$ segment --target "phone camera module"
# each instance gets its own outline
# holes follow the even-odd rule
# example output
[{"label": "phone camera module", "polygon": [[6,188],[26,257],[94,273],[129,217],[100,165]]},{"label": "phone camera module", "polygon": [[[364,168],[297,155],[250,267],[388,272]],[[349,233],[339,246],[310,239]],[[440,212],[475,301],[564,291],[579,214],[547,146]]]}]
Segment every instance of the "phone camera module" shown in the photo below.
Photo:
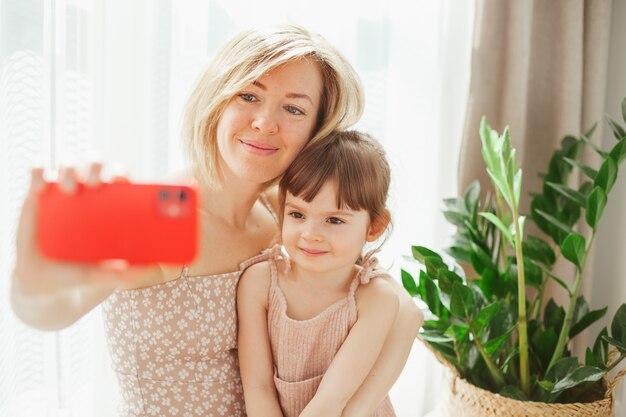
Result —
[{"label": "phone camera module", "polygon": [[161,201],[165,201],[169,199],[169,191],[167,190],[161,190],[159,194],[159,198]]},{"label": "phone camera module", "polygon": [[178,194],[178,197],[179,201],[183,202],[187,200],[188,196],[186,191],[184,190],[180,190]]}]

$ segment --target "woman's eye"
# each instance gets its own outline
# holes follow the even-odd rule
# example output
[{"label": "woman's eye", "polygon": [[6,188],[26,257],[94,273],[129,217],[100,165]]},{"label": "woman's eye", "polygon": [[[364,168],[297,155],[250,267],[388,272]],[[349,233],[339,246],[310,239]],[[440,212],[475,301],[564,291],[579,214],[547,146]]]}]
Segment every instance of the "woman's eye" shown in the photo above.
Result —
[{"label": "woman's eye", "polygon": [[303,111],[296,107],[292,106],[286,106],[285,109],[290,113],[294,115],[305,115],[305,113]]},{"label": "woman's eye", "polygon": [[239,96],[240,97],[245,101],[250,102],[256,101],[256,97],[252,94],[248,93],[240,93]]},{"label": "woman's eye", "polygon": [[343,224],[344,222],[343,220],[336,217],[330,217],[329,219],[328,217],[328,222],[332,224]]},{"label": "woman's eye", "polygon": [[300,219],[304,218],[303,214],[299,212],[295,211],[288,213],[288,217],[289,216],[296,219]]}]

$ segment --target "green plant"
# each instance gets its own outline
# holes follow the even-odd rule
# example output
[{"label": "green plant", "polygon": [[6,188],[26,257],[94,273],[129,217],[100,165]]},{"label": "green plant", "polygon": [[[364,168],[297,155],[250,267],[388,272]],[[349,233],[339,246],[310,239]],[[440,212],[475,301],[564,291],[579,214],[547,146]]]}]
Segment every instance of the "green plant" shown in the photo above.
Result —
[{"label": "green plant", "polygon": [[[626,157],[626,131],[616,122],[606,117],[618,142],[608,153],[589,142],[595,126],[580,137],[566,136],[552,156],[543,180],[543,192],[532,196],[530,213],[526,216],[520,215],[519,208],[522,173],[515,161],[515,150],[511,147],[508,128],[500,135],[483,118],[480,129],[483,157],[494,191],[481,200],[479,182],[472,183],[462,197],[446,199],[444,215],[457,229],[447,253],[459,263],[469,265],[476,275],[466,280],[463,269],[456,263],[423,246],[412,246],[412,259],[423,265],[417,283],[409,272],[402,270],[403,285],[409,293],[422,299],[430,310],[421,334],[422,339],[458,370],[459,374],[477,386],[517,399],[550,402],[594,401],[604,394],[603,377],[626,357],[626,303],[619,307],[609,329],[603,327],[592,346],[586,349],[583,364],[568,350],[568,342],[605,315],[607,307],[592,311],[580,291],[585,264],[610,192],[617,178],[619,165]],[[569,302],[565,309],[551,299],[544,305],[545,288],[551,279],[567,291]],[[569,285],[553,271],[559,255],[575,265],[576,271],[573,283]],[[587,145],[597,153],[603,162],[597,170],[582,163],[580,155]],[[524,235],[524,224],[528,216],[547,237]],[[576,170],[582,172],[587,179],[577,190],[570,187],[570,174]],[[586,237],[575,231],[583,213],[591,232]],[[621,354],[615,359],[609,360],[610,344]],[[622,102],[623,117],[626,122],[626,98]]]}]

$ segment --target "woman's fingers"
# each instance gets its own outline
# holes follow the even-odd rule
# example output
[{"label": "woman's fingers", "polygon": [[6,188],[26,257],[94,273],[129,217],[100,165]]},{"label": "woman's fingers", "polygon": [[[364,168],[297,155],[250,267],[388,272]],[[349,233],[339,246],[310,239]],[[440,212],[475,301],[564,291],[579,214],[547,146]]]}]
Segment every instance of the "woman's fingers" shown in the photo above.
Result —
[{"label": "woman's fingers", "polygon": [[58,177],[59,188],[64,192],[68,194],[72,194],[76,191],[78,183],[77,172],[74,167],[60,167]]},{"label": "woman's fingers", "polygon": [[88,168],[87,173],[85,180],[85,184],[89,187],[98,187],[102,181],[101,176],[102,168],[102,164],[98,162],[95,162],[90,164]]}]

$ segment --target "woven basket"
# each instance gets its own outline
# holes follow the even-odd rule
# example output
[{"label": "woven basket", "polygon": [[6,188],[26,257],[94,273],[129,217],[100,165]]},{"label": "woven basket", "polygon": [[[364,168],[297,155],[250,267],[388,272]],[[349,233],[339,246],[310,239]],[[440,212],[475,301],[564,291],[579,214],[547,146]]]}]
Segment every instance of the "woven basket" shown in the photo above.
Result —
[{"label": "woven basket", "polygon": [[[451,372],[450,392],[448,410],[450,417],[615,417],[613,392],[626,372],[626,368],[619,371],[612,380],[605,376],[605,383],[606,389],[604,398],[590,403],[576,403],[564,404],[527,401],[521,401],[502,396],[475,386],[459,376],[458,371],[427,343],[421,340]],[[610,357],[614,357],[617,351],[612,351]]]},{"label": "woven basket", "polygon": [[552,404],[537,402],[516,400],[502,396],[480,388],[459,377],[458,373],[452,375],[449,411],[450,417],[564,417],[610,417],[615,416],[614,407],[613,391],[624,373],[623,369],[614,379],[607,383],[607,388],[604,399],[589,403]]}]

